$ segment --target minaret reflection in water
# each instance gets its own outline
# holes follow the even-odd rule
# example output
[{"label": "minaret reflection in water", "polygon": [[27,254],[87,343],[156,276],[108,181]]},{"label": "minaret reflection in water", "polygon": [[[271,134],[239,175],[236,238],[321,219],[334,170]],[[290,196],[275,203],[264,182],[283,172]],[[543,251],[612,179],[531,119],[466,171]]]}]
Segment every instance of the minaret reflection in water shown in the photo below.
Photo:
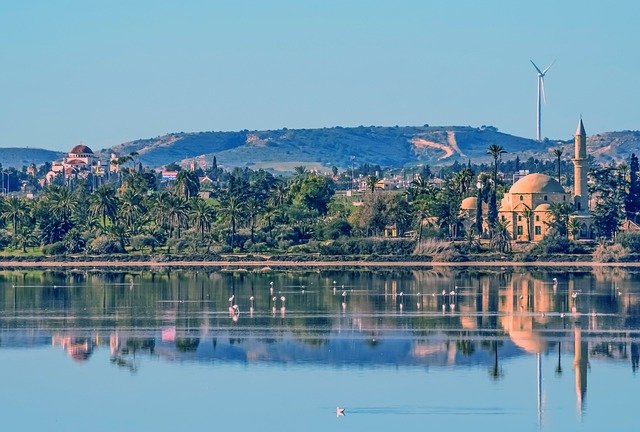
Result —
[{"label": "minaret reflection in water", "polygon": [[[75,281],[51,279],[59,275],[43,275],[44,283],[12,281],[10,272],[0,300],[5,328],[26,339],[25,329],[48,333],[51,345],[60,346],[75,360],[94,361],[105,340],[111,340],[112,357],[126,360],[137,346],[147,346],[150,354],[172,361],[177,359],[237,361],[241,357],[248,363],[255,359],[266,362],[297,361],[292,355],[304,354],[304,361],[325,365],[357,364],[368,365],[425,366],[483,364],[484,376],[506,377],[500,385],[510,380],[509,369],[513,357],[527,354],[536,357],[538,415],[541,421],[545,413],[545,394],[554,375],[543,375],[543,355],[558,346],[556,373],[562,374],[562,348],[573,355],[577,411],[585,412],[589,358],[610,361],[594,352],[603,341],[613,340],[631,354],[618,357],[630,361],[633,372],[637,370],[640,356],[638,342],[638,292],[634,277],[583,272],[562,274],[547,272],[493,272],[440,270],[386,273],[296,273],[295,286],[309,287],[303,291],[270,293],[274,285],[262,274],[231,275],[209,274],[169,276],[136,276],[135,290],[130,290],[130,279],[109,285],[101,275],[80,274]],[[293,284],[292,274],[268,274],[279,288]],[[280,319],[271,319],[268,309],[285,311],[285,300],[290,311]],[[233,354],[224,348],[227,337],[234,339]],[[217,349],[208,350],[213,338],[217,338]],[[3,347],[10,340],[3,331]],[[247,308],[251,313],[236,320]],[[364,339],[377,342],[360,345]],[[533,378],[533,367],[527,372]]]}]

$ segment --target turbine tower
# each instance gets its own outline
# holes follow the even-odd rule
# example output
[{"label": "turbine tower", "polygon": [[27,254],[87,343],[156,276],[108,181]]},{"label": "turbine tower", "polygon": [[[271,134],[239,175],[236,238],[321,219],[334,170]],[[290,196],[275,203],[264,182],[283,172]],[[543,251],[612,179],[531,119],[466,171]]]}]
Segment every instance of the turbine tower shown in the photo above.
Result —
[{"label": "turbine tower", "polygon": [[531,59],[530,61],[536,70],[538,74],[537,87],[537,106],[536,137],[537,141],[541,141],[541,107],[542,99],[546,104],[546,97],[544,87],[544,78],[549,69],[552,67],[555,62],[555,59],[548,67],[542,71],[538,67]]}]

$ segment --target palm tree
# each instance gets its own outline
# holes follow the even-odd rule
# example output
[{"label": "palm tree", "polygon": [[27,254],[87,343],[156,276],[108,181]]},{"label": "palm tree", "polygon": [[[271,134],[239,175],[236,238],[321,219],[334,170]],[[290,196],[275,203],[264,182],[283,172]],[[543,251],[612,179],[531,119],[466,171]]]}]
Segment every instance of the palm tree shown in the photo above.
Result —
[{"label": "palm tree", "polygon": [[414,208],[416,209],[416,213],[418,217],[419,229],[418,242],[422,241],[424,221],[430,216],[429,210],[429,206],[427,200],[422,199],[414,202]]},{"label": "palm tree", "polygon": [[168,214],[169,210],[173,204],[173,195],[167,191],[162,191],[152,196],[150,206],[153,210],[153,215],[156,225],[164,230],[169,230],[169,219]]},{"label": "palm tree", "polygon": [[289,198],[289,188],[287,184],[283,181],[279,181],[274,187],[272,191],[272,201],[275,206],[280,206],[284,205],[288,202]]},{"label": "palm tree", "polygon": [[169,224],[169,236],[171,238],[175,229],[178,238],[180,238],[181,227],[188,227],[188,218],[190,210],[189,204],[187,200],[178,196],[172,195],[171,204],[170,208],[168,210],[167,216]]},{"label": "palm tree", "polygon": [[553,150],[553,153],[557,159],[557,177],[559,183],[561,180],[561,157],[564,151],[560,148],[558,148]]},{"label": "palm tree", "polygon": [[410,182],[411,193],[414,198],[419,197],[423,195],[427,195],[434,191],[434,187],[429,179],[421,176],[419,176],[415,179]]},{"label": "palm tree", "polygon": [[32,230],[26,227],[22,227],[16,232],[14,232],[14,236],[13,241],[17,246],[21,247],[23,253],[26,253],[26,248],[34,244],[36,239],[32,232]]},{"label": "palm tree", "polygon": [[511,242],[510,244],[511,237],[509,233],[508,228],[509,222],[497,220],[494,225],[494,227],[490,243],[490,247],[495,250],[499,252],[504,253],[510,251],[511,247]]},{"label": "palm tree", "polygon": [[567,224],[567,231],[569,238],[575,240],[576,236],[580,230],[580,225],[579,221],[575,218],[569,218]]},{"label": "palm tree", "polygon": [[226,199],[224,203],[224,207],[222,209],[222,213],[225,219],[229,221],[231,232],[231,237],[230,241],[232,248],[235,244],[235,237],[237,226],[238,221],[242,216],[244,212],[245,208],[245,202],[233,195],[229,195]]},{"label": "palm tree", "polygon": [[176,179],[176,191],[187,199],[188,199],[197,195],[199,190],[199,180],[196,174],[192,171],[187,171],[183,170],[178,173]]},{"label": "palm tree", "polygon": [[376,188],[378,183],[381,179],[374,175],[370,175],[372,176],[367,177],[366,183],[368,190],[369,188],[373,194]]},{"label": "palm tree", "polygon": [[18,225],[23,222],[28,213],[28,208],[26,203],[22,200],[16,197],[11,197],[4,201],[2,215],[2,219],[6,221],[10,221],[12,224],[13,232],[15,235],[18,231]]},{"label": "palm tree", "polygon": [[534,211],[528,206],[525,204],[523,204],[524,208],[520,213],[520,216],[524,218],[526,222],[527,238],[528,242],[532,240],[531,231],[531,223],[533,219],[534,215]]},{"label": "palm tree", "polygon": [[68,188],[64,186],[51,185],[44,195],[50,210],[58,219],[66,221],[70,219],[72,210],[75,209],[78,203],[78,196],[75,194]]},{"label": "palm tree", "polygon": [[302,176],[306,174],[307,172],[306,167],[304,166],[298,166],[294,167],[295,176]]},{"label": "palm tree", "polygon": [[502,146],[493,144],[488,147],[487,154],[491,155],[494,160],[493,179],[493,183],[489,198],[488,221],[490,233],[492,233],[493,227],[496,223],[498,214],[497,201],[497,183],[498,161],[502,154],[506,153]]},{"label": "palm tree", "polygon": [[455,174],[453,180],[456,189],[464,196],[468,191],[471,187],[471,183],[474,177],[474,173],[471,169],[467,167],[460,171]]},{"label": "palm tree", "polygon": [[251,241],[254,242],[254,237],[257,220],[257,216],[262,212],[263,208],[262,202],[255,198],[256,197],[252,197],[246,201],[246,206],[247,216],[249,220]]},{"label": "palm tree", "polygon": [[91,195],[89,199],[89,206],[91,213],[102,218],[102,224],[104,228],[108,217],[112,222],[116,219],[118,203],[115,189],[109,185],[105,184],[97,188]]},{"label": "palm tree", "polygon": [[190,215],[193,224],[197,227],[201,241],[204,241],[205,233],[209,233],[211,229],[211,226],[215,219],[215,211],[211,205],[204,200],[196,197],[191,203],[191,208]]},{"label": "palm tree", "polygon": [[502,154],[507,153],[502,146],[496,144],[492,144],[488,147],[487,154],[490,155],[494,160],[494,165],[493,180],[497,185],[497,179],[498,161],[501,157]]},{"label": "palm tree", "polygon": [[120,246],[122,251],[125,251],[125,245],[129,237],[129,227],[120,221],[116,221],[116,222],[102,228],[103,231],[118,242]]},{"label": "palm tree", "polygon": [[571,205],[565,202],[559,202],[555,203],[551,203],[548,211],[549,215],[549,221],[544,223],[556,234],[561,237],[567,237],[568,229],[569,216],[573,211]]},{"label": "palm tree", "polygon": [[144,224],[143,218],[146,216],[147,210],[144,201],[144,196],[133,188],[128,188],[121,194],[118,209],[118,218],[126,223],[135,234],[141,229]]}]

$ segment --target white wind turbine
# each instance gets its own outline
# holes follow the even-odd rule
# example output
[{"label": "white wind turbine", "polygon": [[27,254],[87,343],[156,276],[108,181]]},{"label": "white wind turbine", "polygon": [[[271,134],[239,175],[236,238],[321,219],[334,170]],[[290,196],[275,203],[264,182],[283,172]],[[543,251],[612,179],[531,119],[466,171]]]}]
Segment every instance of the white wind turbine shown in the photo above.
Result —
[{"label": "white wind turbine", "polygon": [[541,107],[542,99],[546,104],[546,97],[544,87],[544,77],[548,70],[552,67],[555,62],[555,59],[548,67],[542,71],[537,66],[532,60],[530,60],[532,64],[538,73],[537,88],[537,130],[536,139],[541,142]]}]

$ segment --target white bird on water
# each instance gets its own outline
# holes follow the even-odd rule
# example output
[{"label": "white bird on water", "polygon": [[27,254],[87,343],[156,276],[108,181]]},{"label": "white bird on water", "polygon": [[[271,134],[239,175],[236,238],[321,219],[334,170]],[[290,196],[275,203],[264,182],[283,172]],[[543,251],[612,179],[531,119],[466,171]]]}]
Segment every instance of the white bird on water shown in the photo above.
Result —
[{"label": "white bird on water", "polygon": [[340,407],[336,407],[336,417],[340,417],[345,416],[345,408]]}]

